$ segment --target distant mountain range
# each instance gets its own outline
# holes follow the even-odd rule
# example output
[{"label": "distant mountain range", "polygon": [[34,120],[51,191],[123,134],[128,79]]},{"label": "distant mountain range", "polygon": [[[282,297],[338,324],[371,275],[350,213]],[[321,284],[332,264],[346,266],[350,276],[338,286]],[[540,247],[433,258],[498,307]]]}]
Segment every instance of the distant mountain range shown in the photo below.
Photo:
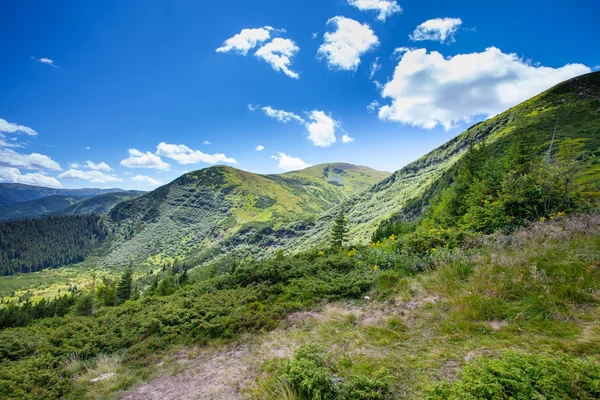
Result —
[{"label": "distant mountain range", "polygon": [[22,184],[12,183],[0,183],[0,207],[14,205],[26,201],[34,200],[51,196],[64,196],[83,199],[106,193],[118,192],[123,190],[118,188],[106,189],[89,188],[79,189],[59,189]]},{"label": "distant mountain range", "polygon": [[[59,195],[53,195],[23,202],[7,206],[0,206],[0,221],[28,218],[51,215],[68,215],[103,214],[107,213],[113,206],[122,201],[134,198],[144,193],[140,191],[124,191],[120,190],[115,192],[110,192],[97,195],[90,197]],[[85,189],[87,194],[93,191],[89,189]]]}]

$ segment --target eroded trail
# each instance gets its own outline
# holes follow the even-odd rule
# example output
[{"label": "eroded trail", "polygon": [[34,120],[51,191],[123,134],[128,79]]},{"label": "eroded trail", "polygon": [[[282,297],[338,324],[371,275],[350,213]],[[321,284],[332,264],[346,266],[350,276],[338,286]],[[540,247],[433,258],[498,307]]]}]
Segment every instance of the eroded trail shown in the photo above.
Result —
[{"label": "eroded trail", "polygon": [[178,369],[184,369],[179,373],[167,372],[155,380],[142,384],[119,396],[119,400],[192,400],[196,399],[229,400],[242,399],[241,390],[248,381],[248,357],[250,353],[250,345],[233,345],[219,351],[209,350],[195,358],[189,360],[186,352],[180,353],[176,361]]}]

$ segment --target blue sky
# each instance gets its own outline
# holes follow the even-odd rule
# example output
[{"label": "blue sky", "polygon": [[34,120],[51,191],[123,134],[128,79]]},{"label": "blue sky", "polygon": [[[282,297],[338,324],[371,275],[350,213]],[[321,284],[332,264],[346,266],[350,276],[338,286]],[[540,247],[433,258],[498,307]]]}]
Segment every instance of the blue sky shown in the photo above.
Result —
[{"label": "blue sky", "polygon": [[220,163],[259,173],[274,173],[326,162],[342,161],[393,171],[431,150],[479,120],[492,116],[561,81],[599,68],[600,5],[594,1],[553,2],[532,0],[495,3],[476,1],[330,0],[284,1],[280,0],[180,1],[19,1],[0,3],[0,181],[68,187],[113,187],[151,189],[188,171]]}]

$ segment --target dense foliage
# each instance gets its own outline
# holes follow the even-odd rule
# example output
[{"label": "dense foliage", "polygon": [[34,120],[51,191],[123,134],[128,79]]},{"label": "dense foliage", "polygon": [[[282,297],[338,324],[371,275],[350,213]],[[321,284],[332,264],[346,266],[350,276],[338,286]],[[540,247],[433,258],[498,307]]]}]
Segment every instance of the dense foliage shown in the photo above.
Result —
[{"label": "dense foliage", "polygon": [[586,360],[563,355],[549,354],[530,354],[508,351],[500,359],[485,359],[481,358],[466,367],[460,380],[452,383],[445,382],[432,388],[427,398],[431,400],[464,400],[487,399],[503,399],[508,398],[517,400],[540,399],[594,399],[600,397],[600,365],[592,359]]},{"label": "dense foliage", "polygon": [[107,232],[98,216],[92,215],[88,216],[64,216],[6,222],[0,223],[0,275],[34,272],[46,268],[54,268],[79,262],[91,253],[97,244],[107,238]]},{"label": "dense foliage", "polygon": [[[65,361],[74,354],[83,359],[94,357],[102,353],[122,352],[126,361],[138,365],[155,351],[168,348],[172,343],[205,343],[213,339],[231,338],[241,332],[274,327],[283,315],[321,300],[334,300],[359,297],[371,287],[377,274],[370,269],[359,266],[356,259],[345,254],[323,255],[313,253],[289,258],[279,257],[266,262],[242,264],[226,274],[191,284],[182,284],[181,279],[185,271],[175,276],[169,273],[163,276],[154,294],[116,306],[104,306],[118,303],[117,291],[122,294],[127,292],[128,273],[124,274],[119,283],[112,281],[99,283],[95,300],[98,310],[92,315],[82,312],[78,305],[85,311],[86,296],[81,296],[71,313],[66,316],[42,319],[26,327],[5,329],[0,332],[0,397],[11,399],[41,399],[68,396],[78,398],[72,379],[64,370]],[[162,282],[171,282],[173,295],[163,296],[159,293]]]},{"label": "dense foliage", "polygon": [[586,210],[592,206],[592,200],[586,197],[582,187],[574,180],[589,155],[580,140],[565,139],[558,144],[558,151],[539,154],[540,150],[527,135],[518,135],[502,156],[491,156],[501,150],[484,142],[470,146],[454,174],[447,177],[447,183],[418,222],[392,221],[382,224],[372,237],[379,240],[384,234],[398,236],[398,246],[402,251],[422,253],[445,247],[458,247],[477,234],[488,234],[498,230],[510,230],[532,221],[550,219],[570,213]]}]

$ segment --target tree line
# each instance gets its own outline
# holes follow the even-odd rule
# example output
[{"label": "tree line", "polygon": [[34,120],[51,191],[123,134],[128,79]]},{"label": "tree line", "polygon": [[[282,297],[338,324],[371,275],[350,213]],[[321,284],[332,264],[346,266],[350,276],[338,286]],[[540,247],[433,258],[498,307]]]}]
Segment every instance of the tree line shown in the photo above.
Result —
[{"label": "tree line", "polygon": [[83,261],[93,250],[97,244],[105,240],[109,234],[98,215],[87,215],[85,216],[54,216],[50,217],[6,222],[0,223],[0,275],[10,275],[18,273],[27,273],[39,271],[46,268],[55,268]]}]

